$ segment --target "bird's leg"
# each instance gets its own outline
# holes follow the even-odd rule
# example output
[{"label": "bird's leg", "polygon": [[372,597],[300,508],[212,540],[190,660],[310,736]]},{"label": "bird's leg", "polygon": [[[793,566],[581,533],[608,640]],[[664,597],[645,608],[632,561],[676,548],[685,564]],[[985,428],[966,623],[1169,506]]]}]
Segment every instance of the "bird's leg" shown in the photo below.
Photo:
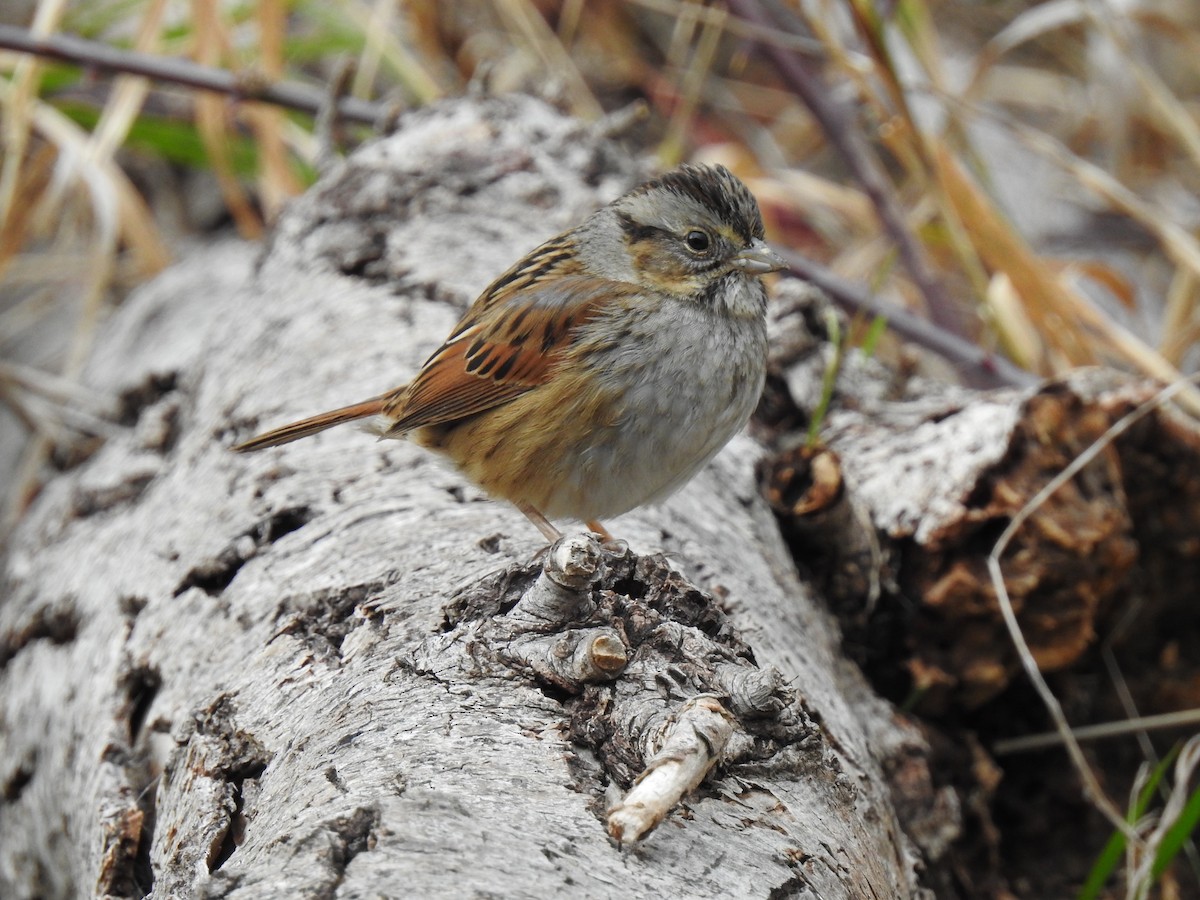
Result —
[{"label": "bird's leg", "polygon": [[541,512],[531,505],[518,502],[516,506],[535,526],[544,537],[552,544],[562,538],[562,534]]},{"label": "bird's leg", "polygon": [[611,543],[615,540],[610,532],[599,522],[595,520],[585,522],[590,531],[600,536],[604,544]]}]

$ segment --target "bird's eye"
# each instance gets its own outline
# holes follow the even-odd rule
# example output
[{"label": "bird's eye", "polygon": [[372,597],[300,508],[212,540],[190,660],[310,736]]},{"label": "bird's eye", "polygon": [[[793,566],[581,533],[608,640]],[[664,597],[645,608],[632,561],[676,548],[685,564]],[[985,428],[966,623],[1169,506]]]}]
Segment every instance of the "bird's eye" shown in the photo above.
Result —
[{"label": "bird's eye", "polygon": [[685,237],[685,243],[689,250],[697,254],[704,254],[711,248],[711,240],[709,235],[705,232],[701,230],[691,230]]}]

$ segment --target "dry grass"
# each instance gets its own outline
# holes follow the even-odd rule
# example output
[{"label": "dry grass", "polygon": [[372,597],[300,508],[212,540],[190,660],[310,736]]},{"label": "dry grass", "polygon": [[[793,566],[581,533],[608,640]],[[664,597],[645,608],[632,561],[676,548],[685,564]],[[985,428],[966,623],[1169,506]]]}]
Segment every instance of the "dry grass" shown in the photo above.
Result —
[{"label": "dry grass", "polygon": [[[991,4],[982,22],[975,4],[901,2],[883,19],[874,3],[812,0],[774,28],[755,27],[722,5],[666,0],[609,0],[600,3],[481,0],[461,4],[260,0],[245,7],[148,3],[71,4],[42,0],[32,27],[43,34],[61,30],[231,69],[248,82],[325,79],[339,54],[356,60],[352,94],[420,103],[458,92],[483,71],[495,89],[538,89],[587,118],[641,96],[652,106],[652,147],[665,167],[695,156],[727,162],[752,182],[767,204],[774,236],[919,311],[935,300],[895,257],[894,236],[880,228],[876,200],[847,174],[824,132],[761,48],[781,47],[818,74],[847,116],[845,128],[868,144],[922,259],[960,312],[952,326],[1043,375],[1100,361],[1170,380],[1196,360],[1200,245],[1192,233],[1196,210],[1161,198],[1200,187],[1200,129],[1193,110],[1200,25],[1185,0],[1124,0],[1107,16],[1076,0]],[[88,262],[80,291],[83,329],[118,271],[140,278],[164,264],[165,242],[116,160],[151,93],[171,90],[128,75],[105,84],[98,121],[87,130],[60,112],[65,68],[56,65],[54,90],[42,81],[48,66],[26,56],[3,56],[4,153],[0,175],[0,265],[64,240],[78,241]],[[257,238],[285,200],[303,188],[319,150],[310,125],[275,108],[197,91],[186,95],[176,123],[193,130],[227,211],[244,237]],[[1124,218],[1128,241],[1116,254],[1095,220],[1112,213]],[[1029,195],[1060,207],[1039,224]],[[1027,162],[1026,191],[1005,192]],[[1048,248],[1070,244],[1069,260]]]}]

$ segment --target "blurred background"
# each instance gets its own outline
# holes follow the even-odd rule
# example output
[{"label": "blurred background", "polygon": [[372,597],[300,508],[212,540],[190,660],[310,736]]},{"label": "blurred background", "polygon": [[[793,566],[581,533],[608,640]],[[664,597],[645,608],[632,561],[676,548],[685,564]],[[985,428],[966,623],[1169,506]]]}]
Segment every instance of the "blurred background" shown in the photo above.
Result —
[{"label": "blurred background", "polygon": [[[0,27],[50,40],[74,35],[115,51],[118,63],[151,53],[163,63],[153,79],[112,72],[80,51],[72,62],[0,50],[3,157],[0,168],[0,392],[6,412],[2,458],[20,458],[12,485],[27,487],[65,430],[88,432],[86,392],[74,383],[100,316],[194,240],[228,229],[258,240],[288,198],[304,190],[332,154],[345,152],[408,109],[471,89],[536,92],[587,120],[645,112],[624,133],[665,169],[685,159],[725,163],[750,184],[764,206],[771,240],[1040,376],[1099,361],[1167,380],[1197,363],[1200,188],[1200,5],[1191,0],[842,0],[691,2],[680,0],[470,0],[452,3],[387,0],[255,0],[236,2],[10,0],[0,7]],[[277,83],[299,88],[317,108],[335,95],[359,99],[357,122],[244,99]],[[233,92],[200,91],[187,77],[197,69],[225,75]],[[9,494],[8,520],[29,496]]]},{"label": "blurred background", "polygon": [[[686,160],[724,163],[748,183],[763,205],[770,241],[909,312],[917,320],[1042,377],[1098,362],[1168,381],[1200,364],[1200,4],[1193,0],[733,0],[709,3],[680,0],[239,0],[235,2],[152,0],[10,0],[0,6],[0,463],[6,530],[31,500],[48,471],[72,466],[121,423],[120,400],[94,396],[78,378],[101,323],[131,291],[197,243],[232,234],[260,241],[287,200],[303,191],[329,163],[413,108],[473,90],[531,92],[614,131],[664,169]],[[859,310],[847,339],[875,342],[883,322]],[[984,860],[1019,885],[1017,861]],[[285,104],[252,100],[277,87]],[[33,41],[53,56],[16,52]]]}]

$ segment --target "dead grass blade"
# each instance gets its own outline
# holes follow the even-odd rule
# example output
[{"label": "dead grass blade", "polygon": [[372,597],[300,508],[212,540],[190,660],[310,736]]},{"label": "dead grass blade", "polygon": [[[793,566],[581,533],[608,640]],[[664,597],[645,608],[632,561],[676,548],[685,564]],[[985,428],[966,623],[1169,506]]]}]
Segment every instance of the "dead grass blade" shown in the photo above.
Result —
[{"label": "dead grass blade", "polygon": [[1037,360],[1039,369],[1045,374],[1058,368],[1047,354],[1045,344],[1057,352],[1065,363],[1072,365],[1093,364],[1096,358],[1090,345],[1079,332],[1073,317],[1065,315],[1062,285],[1049,266],[1034,253],[1024,240],[965,171],[954,154],[943,144],[939,144],[934,155],[936,172],[944,192],[980,257],[993,272],[1003,272],[1022,300],[1025,312],[1041,337],[1040,346],[1015,348],[1024,359]]},{"label": "dead grass blade", "polygon": [[[1036,255],[963,169],[952,153],[942,145],[936,155],[939,178],[982,259],[995,271],[1005,272],[1022,301],[1024,312],[1035,325],[1043,348],[1025,348],[1028,356],[1038,358],[1043,372],[1059,371],[1068,366],[1092,364],[1100,360],[1096,350],[1105,348],[1151,376],[1170,383],[1182,376],[1166,359],[1104,314],[1077,289],[1069,277],[1071,269],[1056,274],[1052,265]],[[1190,410],[1200,409],[1200,391],[1185,385],[1183,399]]]},{"label": "dead grass blade", "polygon": [[[286,120],[282,110],[276,106],[264,104],[248,104],[245,113],[255,137],[258,150],[258,193],[266,218],[272,220],[287,200],[301,191],[302,187],[292,168],[283,134],[283,127]],[[259,40],[259,64],[262,74],[271,82],[282,80],[284,73],[284,54],[283,39],[286,32],[286,8],[282,0],[259,0],[256,8]]]},{"label": "dead grass blade", "polygon": [[[263,223],[243,189],[235,172],[229,150],[230,137],[226,119],[226,103],[224,97],[209,93],[198,93],[195,99],[195,120],[224,200],[239,232],[244,238],[254,240],[262,238],[264,228]],[[219,19],[217,6],[204,0],[193,0],[194,40],[193,57],[201,64],[215,66],[228,52],[228,37]]]},{"label": "dead grass blade", "polygon": [[676,37],[667,59],[683,72],[679,87],[679,95],[664,138],[658,148],[659,159],[665,168],[675,167],[682,160],[689,131],[707,81],[724,29],[724,18],[719,16],[705,22],[700,28],[700,35],[686,65],[682,65],[682,59],[692,42],[691,38],[697,24],[697,18],[689,12],[695,5],[687,2],[677,23]]},{"label": "dead grass blade", "polygon": [[[1171,730],[1187,727],[1200,727],[1200,709],[1188,709],[1174,712],[1145,716],[1134,716],[1130,718],[1084,726],[1071,727],[1071,732],[1077,741],[1086,742],[1136,735],[1158,730]],[[1058,732],[1042,732],[996,741],[990,748],[996,755],[1004,755],[1043,750],[1062,745],[1062,738]]]},{"label": "dead grass blade", "polygon": [[994,274],[990,280],[985,295],[988,305],[987,310],[992,324],[1006,353],[1019,365],[1031,371],[1039,370],[1042,357],[1036,351],[1042,344],[1038,328],[1026,313],[1024,304],[1008,273],[1000,271]]},{"label": "dead grass blade", "polygon": [[[0,222],[7,222],[12,213],[28,145],[32,106],[35,101],[42,69],[40,61],[31,55],[17,59],[8,88],[4,93],[3,107],[4,115],[0,119],[3,136],[4,152],[0,168]],[[36,35],[45,36],[57,29],[66,7],[66,0],[43,0],[38,4],[31,30]]]},{"label": "dead grass blade", "polygon": [[528,0],[493,0],[493,5],[508,30],[515,45],[522,46],[541,62],[546,71],[554,73],[561,80],[572,113],[590,121],[601,120],[604,111],[572,58],[536,7]]},{"label": "dead grass blade", "polygon": [[[343,4],[342,8],[366,38],[368,49],[374,40],[380,63],[395,75],[406,94],[419,104],[430,103],[447,93],[447,89],[414,48],[408,38],[423,34],[419,21],[432,8],[416,3],[397,3],[401,16],[389,29],[379,29],[375,22],[374,10],[357,0]],[[380,0],[376,8],[392,5],[385,0]],[[434,58],[439,48],[432,47]]]},{"label": "dead grass blade", "polygon": [[[680,16],[684,6],[695,8],[689,12],[704,23],[719,23],[732,36],[752,40],[756,43],[794,51],[816,58],[825,58],[827,48],[821,40],[803,35],[794,34],[775,28],[768,28],[746,20],[729,16],[726,10],[715,6],[703,6],[691,0],[626,0],[628,4],[663,13],[673,18]],[[576,3],[581,10],[585,0],[568,0],[573,7]],[[860,65],[865,59],[860,53],[852,53]],[[564,33],[564,45],[570,44]]]},{"label": "dead grass blade", "polygon": [[[16,192],[9,214],[0,226],[0,277],[5,274],[10,264],[26,244],[34,216],[49,185],[57,153],[53,145],[44,144],[32,152],[21,177],[16,184]],[[0,91],[0,104],[4,94]]]},{"label": "dead grass blade", "polygon": [[[110,158],[125,141],[131,126],[140,112],[149,90],[149,81],[144,77],[128,75],[119,75],[114,80],[108,100],[92,133],[89,151],[98,158]],[[151,0],[142,17],[135,40],[135,48],[138,52],[151,53],[157,49],[160,41],[166,0]]]},{"label": "dead grass blade", "polygon": [[1097,32],[1115,48],[1120,57],[1120,69],[1123,78],[1131,75],[1146,104],[1146,108],[1159,123],[1177,138],[1179,145],[1190,157],[1193,166],[1200,170],[1200,127],[1193,115],[1156,73],[1131,50],[1127,20],[1107,2],[1087,5],[1088,19]]},{"label": "dead grass blade", "polygon": [[1082,0],[1051,0],[1023,10],[1007,25],[986,43],[982,50],[977,54],[975,64],[966,86],[961,95],[962,101],[969,104],[978,101],[983,91],[985,80],[1000,59],[1022,45],[1055,31],[1084,22],[1088,16],[1087,4]]},{"label": "dead grass blade", "polygon": [[74,335],[62,369],[65,375],[72,376],[80,372],[91,344],[105,293],[111,281],[118,241],[120,214],[116,182],[125,178],[111,160],[97,160],[88,153],[89,136],[52,107],[39,102],[34,107],[33,124],[38,131],[59,148],[56,177],[65,186],[76,182],[85,189],[88,197],[91,226],[87,241],[87,262],[79,300],[79,315]]},{"label": "dead grass blade", "polygon": [[363,30],[364,44],[363,49],[354,68],[354,77],[349,91],[356,97],[369,97],[378,75],[388,38],[396,27],[395,20],[396,4],[390,0],[374,0],[367,14],[368,20]]},{"label": "dead grass blade", "polygon": [[987,560],[987,566],[1003,619],[1024,670],[1042,701],[1068,754],[1084,785],[1088,797],[1114,828],[1125,835],[1131,846],[1144,850],[1145,842],[1105,792],[1087,760],[1058,700],[1044,678],[1023,634],[1004,580],[1001,559],[1016,534],[1030,517],[1055,493],[1115,440],[1148,415],[1188,388],[1194,388],[1193,379],[1180,379],[1170,384],[1116,422],[1060,472],[1043,486],[1013,517],[996,542]]},{"label": "dead grass blade", "polygon": [[1181,366],[1184,355],[1191,347],[1200,342],[1200,281],[1191,270],[1177,268],[1168,293],[1161,331],[1162,337],[1159,349],[1160,354],[1173,365]]}]

